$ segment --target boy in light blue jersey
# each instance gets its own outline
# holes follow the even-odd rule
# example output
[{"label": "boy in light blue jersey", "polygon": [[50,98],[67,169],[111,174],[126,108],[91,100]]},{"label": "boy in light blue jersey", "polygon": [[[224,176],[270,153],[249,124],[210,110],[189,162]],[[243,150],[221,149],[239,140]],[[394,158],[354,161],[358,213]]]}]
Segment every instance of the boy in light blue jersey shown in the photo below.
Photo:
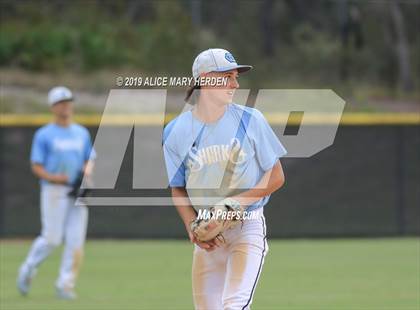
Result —
[{"label": "boy in light blue jersey", "polygon": [[[191,111],[184,112],[166,126],[163,135],[163,147],[168,177],[174,203],[185,226],[190,239],[195,244],[192,273],[194,305],[196,309],[249,309],[268,249],[263,208],[272,193],[284,184],[284,175],[279,159],[285,155],[286,151],[261,113],[256,109],[232,103],[234,92],[239,86],[237,79],[238,73],[248,71],[251,67],[237,64],[231,53],[223,49],[209,49],[199,54],[193,64],[193,77],[224,77],[228,82],[224,87],[201,86],[195,103]],[[236,226],[223,232],[223,243],[217,238],[206,242],[199,241],[191,230],[190,223],[196,220],[198,211],[210,207],[226,197],[256,215]],[[188,90],[187,99],[192,95],[195,88]]]},{"label": "boy in light blue jersey", "polygon": [[[184,112],[166,126],[164,132],[164,146],[167,169],[171,187],[185,187],[194,206],[198,212],[199,206],[213,206],[220,197],[229,197],[238,190],[252,189],[260,181],[264,174],[276,164],[279,158],[285,155],[286,151],[261,113],[256,109],[232,103],[226,106],[226,110],[223,115],[218,121],[211,124],[204,123],[194,116],[192,111]],[[220,187],[226,168],[228,160],[234,160],[235,170],[229,187]],[[264,206],[270,198],[268,194],[247,207],[247,211],[255,210]],[[238,158],[234,159],[230,157],[239,150]]]},{"label": "boy in light blue jersey", "polygon": [[68,194],[72,191],[72,186],[82,174],[88,176],[91,172],[93,160],[95,156],[92,146],[90,135],[86,128],[71,122],[73,97],[70,90],[64,87],[55,87],[49,92],[48,101],[54,116],[54,122],[46,125],[36,131],[33,140],[30,158],[33,173],[40,179],[41,193],[41,217],[42,231],[40,236],[36,238],[26,259],[20,268],[17,283],[18,289],[23,296],[29,292],[30,283],[36,272],[38,266],[49,256],[53,249],[60,245],[64,241],[65,245],[58,279],[56,283],[57,296],[66,299],[72,299],[76,297],[74,290],[75,282],[82,258],[88,218],[88,211],[86,206],[75,206],[75,198]]},{"label": "boy in light blue jersey", "polygon": [[[90,134],[86,128],[77,124],[71,124],[67,127],[63,127],[55,123],[51,123],[37,130],[34,137],[32,146],[30,159],[31,163],[42,165],[46,172],[52,175],[62,175],[67,177],[67,184],[74,184],[79,174],[84,168],[85,163],[90,159],[92,148]],[[40,180],[41,184],[48,184],[52,181],[42,178]]]}]

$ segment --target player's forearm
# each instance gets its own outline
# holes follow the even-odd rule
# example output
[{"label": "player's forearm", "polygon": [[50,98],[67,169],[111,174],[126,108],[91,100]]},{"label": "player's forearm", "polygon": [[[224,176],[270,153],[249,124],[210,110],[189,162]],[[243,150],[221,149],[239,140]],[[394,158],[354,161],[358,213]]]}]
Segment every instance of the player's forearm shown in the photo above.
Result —
[{"label": "player's forearm", "polygon": [[89,160],[87,161],[86,161],[84,165],[83,170],[84,175],[88,177],[92,175],[93,170],[94,166],[94,162],[93,160]]},{"label": "player's forearm", "polygon": [[196,213],[192,206],[187,193],[185,189],[183,188],[172,188],[172,199],[177,211],[183,222],[186,227],[187,230],[189,230],[190,223],[196,218]]},{"label": "player's forearm", "polygon": [[256,186],[233,197],[232,198],[240,202],[242,206],[247,206],[251,205],[259,200],[264,197],[271,194],[283,186],[285,179],[283,169],[279,160],[273,167],[272,169],[266,172]]},{"label": "player's forearm", "polygon": [[51,174],[46,171],[42,165],[38,164],[32,164],[31,168],[34,175],[41,179],[45,180],[52,183],[62,184],[66,184],[68,181],[68,177],[65,175],[57,175]]}]

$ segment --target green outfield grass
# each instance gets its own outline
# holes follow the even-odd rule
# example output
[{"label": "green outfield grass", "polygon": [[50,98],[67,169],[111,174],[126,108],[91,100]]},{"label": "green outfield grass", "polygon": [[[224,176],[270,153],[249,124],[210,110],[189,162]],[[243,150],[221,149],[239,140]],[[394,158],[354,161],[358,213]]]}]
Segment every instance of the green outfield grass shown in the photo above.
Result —
[{"label": "green outfield grass", "polygon": [[[420,240],[413,238],[402,239],[314,240],[292,240],[270,241],[270,249],[259,285],[255,295],[253,309],[399,309],[420,309]],[[40,269],[29,296],[25,298],[20,296],[15,288],[15,278],[18,267],[28,250],[29,241],[14,241],[2,240],[0,244],[0,309],[55,309],[192,309],[190,282],[191,255],[192,247],[185,241],[88,241],[86,249],[86,256],[77,288],[79,299],[71,302],[56,300],[54,296],[54,283],[58,268],[61,251],[57,251]]]}]

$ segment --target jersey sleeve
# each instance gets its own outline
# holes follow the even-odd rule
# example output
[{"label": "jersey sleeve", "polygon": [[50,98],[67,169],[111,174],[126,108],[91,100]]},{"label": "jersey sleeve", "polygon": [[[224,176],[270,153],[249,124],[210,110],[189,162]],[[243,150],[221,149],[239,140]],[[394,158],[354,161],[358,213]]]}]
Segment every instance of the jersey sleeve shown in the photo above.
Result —
[{"label": "jersey sleeve", "polygon": [[45,165],[47,153],[47,146],[46,141],[42,133],[43,132],[37,131],[34,136],[32,143],[30,158],[31,163]]},{"label": "jersey sleeve", "polygon": [[286,155],[287,151],[281,143],[274,132],[261,112],[255,109],[255,121],[254,125],[255,135],[255,148],[257,159],[261,167],[264,171],[268,171],[274,166],[278,159]]},{"label": "jersey sleeve", "polygon": [[165,161],[167,172],[170,187],[185,187],[186,184],[185,179],[185,167],[184,162],[176,152],[172,150],[168,143],[164,143],[163,148]]},{"label": "jersey sleeve", "polygon": [[170,187],[186,187],[185,174],[185,167],[184,160],[177,150],[177,144],[176,135],[174,130],[177,119],[173,119],[163,130],[162,142],[165,162],[169,184]]}]

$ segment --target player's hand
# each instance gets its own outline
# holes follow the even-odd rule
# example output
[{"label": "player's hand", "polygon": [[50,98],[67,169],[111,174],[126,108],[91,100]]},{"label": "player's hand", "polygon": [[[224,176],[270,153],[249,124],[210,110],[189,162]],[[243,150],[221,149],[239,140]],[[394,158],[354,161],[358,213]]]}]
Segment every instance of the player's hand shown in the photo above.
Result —
[{"label": "player's hand", "polygon": [[205,250],[208,252],[210,252],[216,249],[216,247],[218,247],[220,246],[220,242],[216,239],[211,240],[206,242],[202,242],[198,241],[196,237],[194,235],[189,229],[188,231],[189,238],[191,242],[192,243],[197,244],[200,248]]},{"label": "player's hand", "polygon": [[51,183],[62,184],[68,184],[69,179],[67,175],[61,174],[57,174],[59,175],[51,175],[48,181],[53,182]]}]

